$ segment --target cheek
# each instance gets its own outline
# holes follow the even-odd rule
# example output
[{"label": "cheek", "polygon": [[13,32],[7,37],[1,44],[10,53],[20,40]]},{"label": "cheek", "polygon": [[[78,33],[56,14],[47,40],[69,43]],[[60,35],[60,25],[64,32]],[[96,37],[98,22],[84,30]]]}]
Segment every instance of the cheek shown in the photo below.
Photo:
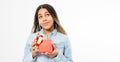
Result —
[{"label": "cheek", "polygon": [[38,21],[40,26],[42,25],[42,22],[40,21]]},{"label": "cheek", "polygon": [[52,24],[50,25],[53,25],[54,21],[51,17],[50,23]]},{"label": "cheek", "polygon": [[53,21],[51,21],[50,24],[53,25]]}]

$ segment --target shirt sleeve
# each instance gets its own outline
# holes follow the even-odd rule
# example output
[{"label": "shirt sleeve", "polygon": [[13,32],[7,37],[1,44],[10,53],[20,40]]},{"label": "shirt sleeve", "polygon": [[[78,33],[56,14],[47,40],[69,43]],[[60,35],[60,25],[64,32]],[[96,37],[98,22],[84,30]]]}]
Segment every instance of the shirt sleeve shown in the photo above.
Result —
[{"label": "shirt sleeve", "polygon": [[73,62],[72,57],[71,47],[69,39],[67,38],[65,43],[64,52],[62,53],[59,51],[58,55],[54,58],[52,59],[55,60],[57,62]]},{"label": "shirt sleeve", "polygon": [[27,39],[26,45],[24,51],[24,56],[22,62],[34,62],[36,58],[36,56],[33,60],[31,49],[32,36],[33,35],[29,36],[28,41]]}]

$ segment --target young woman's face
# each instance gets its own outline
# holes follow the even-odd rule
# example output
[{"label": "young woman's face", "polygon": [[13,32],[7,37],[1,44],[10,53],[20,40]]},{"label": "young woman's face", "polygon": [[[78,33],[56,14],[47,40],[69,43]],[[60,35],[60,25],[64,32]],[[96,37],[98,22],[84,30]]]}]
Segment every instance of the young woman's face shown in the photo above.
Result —
[{"label": "young woman's face", "polygon": [[43,29],[48,30],[52,28],[54,28],[53,21],[54,23],[54,21],[51,15],[48,11],[47,9],[43,8],[41,8],[38,12],[38,16],[39,24]]}]

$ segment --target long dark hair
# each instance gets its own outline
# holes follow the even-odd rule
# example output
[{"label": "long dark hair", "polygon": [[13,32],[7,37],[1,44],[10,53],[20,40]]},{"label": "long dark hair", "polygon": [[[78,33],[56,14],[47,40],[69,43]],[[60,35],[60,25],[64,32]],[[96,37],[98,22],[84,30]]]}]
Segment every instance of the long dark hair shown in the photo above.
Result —
[{"label": "long dark hair", "polygon": [[32,33],[35,33],[41,30],[43,28],[39,25],[38,18],[38,11],[42,8],[43,8],[47,9],[50,14],[52,17],[54,21],[54,28],[56,28],[58,32],[62,33],[66,35],[66,33],[62,26],[61,25],[57,16],[57,14],[53,7],[51,5],[47,4],[43,4],[39,6],[36,10],[34,18],[34,23],[32,29]]}]

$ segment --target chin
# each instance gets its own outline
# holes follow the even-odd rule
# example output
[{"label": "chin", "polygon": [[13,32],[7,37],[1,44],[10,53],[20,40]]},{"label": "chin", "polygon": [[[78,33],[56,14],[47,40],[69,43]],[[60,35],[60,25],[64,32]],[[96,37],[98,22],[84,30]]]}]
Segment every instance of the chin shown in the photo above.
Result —
[{"label": "chin", "polygon": [[49,30],[51,28],[49,27],[44,27],[45,30]]},{"label": "chin", "polygon": [[44,26],[43,29],[48,30],[52,29],[52,26]]}]

